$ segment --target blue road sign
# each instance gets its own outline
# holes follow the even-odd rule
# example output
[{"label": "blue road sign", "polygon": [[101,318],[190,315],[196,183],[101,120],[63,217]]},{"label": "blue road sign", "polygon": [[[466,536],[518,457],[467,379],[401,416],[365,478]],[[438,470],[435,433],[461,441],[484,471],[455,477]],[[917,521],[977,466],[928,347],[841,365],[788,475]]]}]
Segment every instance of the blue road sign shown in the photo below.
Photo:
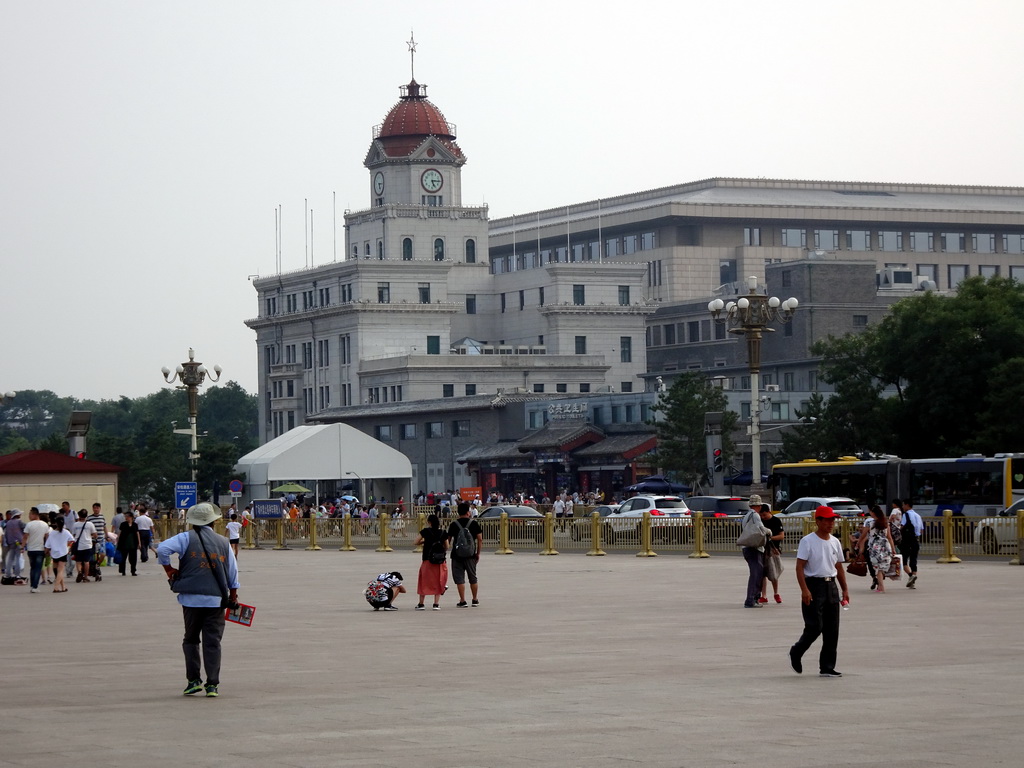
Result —
[{"label": "blue road sign", "polygon": [[181,509],[186,509],[196,504],[198,500],[197,486],[197,482],[175,482],[175,507]]},{"label": "blue road sign", "polygon": [[271,499],[267,500],[252,500],[252,511],[255,518],[280,518],[282,515],[282,505],[279,499]]}]

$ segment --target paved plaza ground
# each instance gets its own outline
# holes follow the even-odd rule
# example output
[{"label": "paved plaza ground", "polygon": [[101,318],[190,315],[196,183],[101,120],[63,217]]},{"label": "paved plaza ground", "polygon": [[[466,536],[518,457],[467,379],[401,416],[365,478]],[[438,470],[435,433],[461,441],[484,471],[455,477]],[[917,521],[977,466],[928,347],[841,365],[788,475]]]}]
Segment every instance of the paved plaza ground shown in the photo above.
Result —
[{"label": "paved plaza ground", "polygon": [[842,617],[837,681],[818,678],[814,646],[799,677],[789,668],[786,652],[802,630],[791,555],[786,558],[782,605],[743,609],[746,567],[737,555],[696,561],[683,556],[485,555],[481,564],[481,608],[455,609],[456,593],[450,589],[440,612],[414,612],[415,595],[402,595],[395,613],[373,613],[360,594],[368,579],[382,570],[401,570],[414,591],[419,555],[408,552],[296,551],[242,551],[240,599],[257,606],[254,627],[227,626],[220,699],[183,697],[182,616],[154,560],[140,567],[139,578],[120,577],[110,568],[101,584],[71,585],[66,595],[2,586],[3,660],[1,766],[367,766],[406,767],[611,766],[845,766],[894,768],[1014,765],[1024,763],[1024,619],[1021,614],[1024,569],[993,561],[943,565],[925,560],[916,592],[895,584],[885,596],[869,593],[867,579],[852,578],[852,606]]}]

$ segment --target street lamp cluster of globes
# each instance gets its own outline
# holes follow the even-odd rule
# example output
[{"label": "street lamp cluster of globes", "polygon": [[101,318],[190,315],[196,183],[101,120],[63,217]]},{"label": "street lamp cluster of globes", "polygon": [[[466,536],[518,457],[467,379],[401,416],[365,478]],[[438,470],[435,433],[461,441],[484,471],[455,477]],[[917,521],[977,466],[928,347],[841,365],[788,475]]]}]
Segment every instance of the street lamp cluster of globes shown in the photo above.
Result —
[{"label": "street lamp cluster of globes", "polygon": [[202,363],[195,361],[195,353],[193,348],[188,349],[188,361],[178,364],[174,371],[165,366],[161,370],[166,383],[182,382],[177,388],[186,390],[188,397],[189,429],[174,429],[175,434],[186,434],[191,436],[191,448],[189,457],[191,466],[192,481],[196,480],[198,459],[200,455],[198,451],[197,417],[198,405],[198,390],[208,375],[211,382],[216,382],[220,380],[222,369],[219,365],[215,365],[212,374]]}]

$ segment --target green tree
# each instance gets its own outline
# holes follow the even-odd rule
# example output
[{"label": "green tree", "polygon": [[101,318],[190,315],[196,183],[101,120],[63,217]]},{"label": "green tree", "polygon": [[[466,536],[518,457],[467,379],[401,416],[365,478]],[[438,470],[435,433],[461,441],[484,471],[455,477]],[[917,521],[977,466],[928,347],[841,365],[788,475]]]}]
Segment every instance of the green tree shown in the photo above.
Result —
[{"label": "green tree", "polygon": [[738,420],[737,413],[727,410],[727,398],[723,391],[698,372],[689,372],[678,377],[651,409],[656,414],[654,422],[658,438],[657,458],[659,465],[691,485],[700,481],[706,472],[707,464],[704,420],[706,412],[722,412],[722,448],[726,463],[730,461],[735,449],[731,436]]}]

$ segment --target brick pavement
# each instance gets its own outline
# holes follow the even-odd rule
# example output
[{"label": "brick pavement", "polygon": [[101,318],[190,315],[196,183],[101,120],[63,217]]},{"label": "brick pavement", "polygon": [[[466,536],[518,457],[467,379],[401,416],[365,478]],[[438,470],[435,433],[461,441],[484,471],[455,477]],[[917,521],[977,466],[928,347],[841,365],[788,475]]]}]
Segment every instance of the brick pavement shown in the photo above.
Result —
[{"label": "brick pavement", "polygon": [[0,587],[4,647],[1,766],[48,766],[81,763],[120,766],[364,766],[400,767],[611,766],[941,766],[1020,765],[1024,739],[1020,726],[1024,639],[1020,607],[1024,569],[993,561],[944,566],[924,561],[918,591],[895,586],[884,597],[869,593],[866,579],[854,579],[852,609],[843,615],[838,666],[843,680],[817,678],[813,647],[803,677],[789,670],[785,652],[801,630],[791,556],[782,580],[785,603],[754,610],[741,608],[747,574],[741,558],[724,556],[698,562],[684,557],[485,555],[481,567],[481,608],[457,610],[452,589],[439,612],[414,612],[415,595],[402,596],[397,613],[373,613],[360,596],[366,581],[381,570],[401,569],[414,589],[418,554],[263,551],[241,553],[242,600],[258,605],[254,628],[227,627],[220,699],[182,697],[181,614],[155,562],[141,566],[138,579],[109,573],[101,584],[70,585],[67,595]]}]

